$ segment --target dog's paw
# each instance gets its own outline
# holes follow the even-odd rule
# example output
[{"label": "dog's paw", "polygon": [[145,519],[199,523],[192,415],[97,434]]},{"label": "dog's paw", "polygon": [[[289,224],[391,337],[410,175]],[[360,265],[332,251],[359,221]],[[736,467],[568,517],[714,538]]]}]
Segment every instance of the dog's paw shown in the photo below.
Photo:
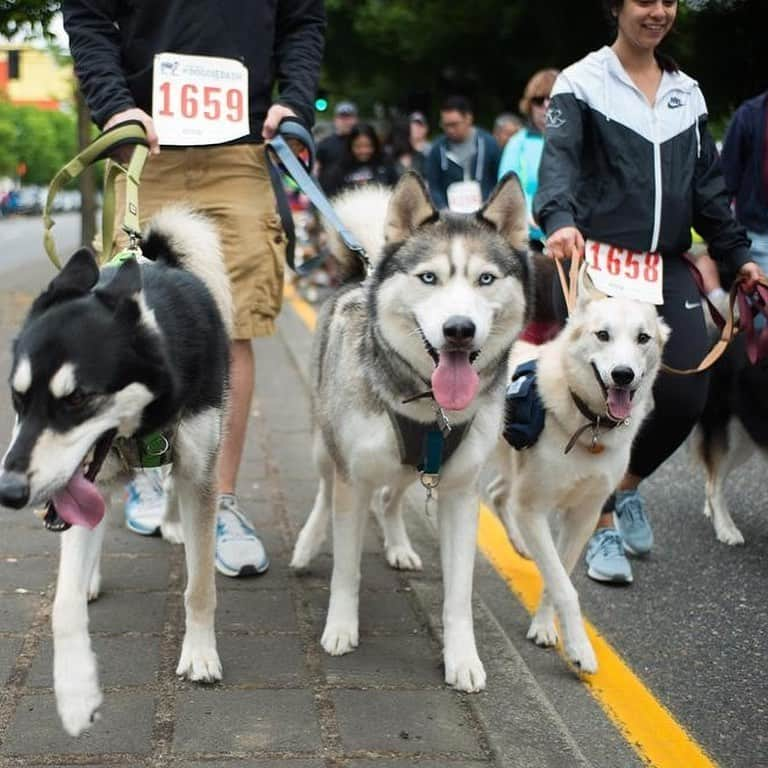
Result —
[{"label": "dog's paw", "polygon": [[444,657],[445,669],[445,683],[458,690],[471,693],[483,691],[486,686],[486,673],[483,665],[477,654],[463,655],[453,654],[446,652]]},{"label": "dog's paw", "polygon": [[68,734],[74,737],[78,736],[87,729],[100,718],[99,711],[103,698],[97,685],[95,688],[81,689],[73,689],[66,692],[57,693],[57,708],[63,727]]},{"label": "dog's paw", "polygon": [[321,645],[327,653],[333,656],[343,655],[352,651],[358,646],[359,641],[357,624],[350,623],[348,624],[327,624],[321,638]]},{"label": "dog's paw", "polygon": [[548,614],[543,616],[536,613],[533,618],[526,636],[530,640],[540,647],[554,647],[558,641],[558,635],[553,614]]},{"label": "dog's paw", "polygon": [[743,535],[739,529],[731,521],[730,524],[722,524],[714,526],[717,538],[720,542],[733,546],[739,545],[743,545],[745,542]]},{"label": "dog's paw", "polygon": [[95,657],[83,660],[83,665],[76,669],[72,667],[61,673],[58,664],[54,673],[56,701],[57,709],[64,729],[72,736],[78,736],[100,718],[98,711],[103,699],[98,680]]},{"label": "dog's paw", "polygon": [[422,561],[419,555],[413,549],[410,545],[394,545],[386,547],[386,558],[388,563],[392,568],[400,570],[413,570],[418,571],[422,570]]},{"label": "dog's paw", "polygon": [[213,683],[222,679],[222,666],[215,645],[203,645],[193,641],[188,637],[183,641],[182,651],[176,671],[177,676],[193,681],[207,683]]},{"label": "dog's paw", "polygon": [[582,637],[578,638],[571,642],[566,641],[564,648],[564,653],[566,658],[576,669],[578,673],[594,674],[598,668],[597,658],[590,642],[585,633]]},{"label": "dog's paw", "polygon": [[167,541],[173,544],[183,544],[184,540],[183,535],[183,528],[180,521],[163,521],[160,526],[162,538]]}]

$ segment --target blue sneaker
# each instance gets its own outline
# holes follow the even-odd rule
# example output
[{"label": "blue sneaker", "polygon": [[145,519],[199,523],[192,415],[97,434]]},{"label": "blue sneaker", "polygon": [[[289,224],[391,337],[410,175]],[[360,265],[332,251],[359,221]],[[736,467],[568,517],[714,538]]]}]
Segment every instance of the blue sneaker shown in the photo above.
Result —
[{"label": "blue sneaker", "polygon": [[124,510],[126,525],[129,530],[140,535],[153,536],[160,534],[160,527],[165,510],[164,471],[162,467],[140,469],[136,471],[132,480],[127,487],[127,498]]},{"label": "blue sneaker", "polygon": [[617,491],[615,495],[614,522],[617,530],[621,535],[626,551],[631,554],[641,556],[649,553],[653,545],[653,533],[645,511],[645,504],[643,498],[637,490]]},{"label": "blue sneaker", "polygon": [[602,582],[623,583],[632,583],[633,577],[630,564],[625,554],[621,536],[616,530],[609,528],[601,528],[594,533],[588,543],[585,559],[588,566],[587,575],[594,580]]},{"label": "blue sneaker", "polygon": [[219,497],[216,524],[216,547],[215,566],[220,573],[232,577],[263,574],[269,567],[269,561],[265,549],[254,528],[239,510],[236,496],[222,493]]}]

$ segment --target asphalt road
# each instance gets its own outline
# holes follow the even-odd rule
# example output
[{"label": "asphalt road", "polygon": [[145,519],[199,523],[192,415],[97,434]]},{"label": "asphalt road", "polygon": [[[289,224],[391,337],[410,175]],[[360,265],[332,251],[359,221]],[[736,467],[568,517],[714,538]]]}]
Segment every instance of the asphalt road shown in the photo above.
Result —
[{"label": "asphalt road", "polygon": [[[756,456],[732,476],[728,494],[734,518],[747,540],[743,547],[730,547],[717,542],[710,522],[703,515],[704,477],[691,466],[684,447],[644,486],[657,543],[650,558],[634,562],[635,584],[627,589],[593,584],[578,566],[576,580],[585,614],[669,711],[723,768],[768,768],[768,506],[766,496],[766,462]],[[12,312],[21,318],[30,298],[54,273],[42,250],[42,224],[39,218],[0,219],[0,313]],[[495,614],[536,675],[542,668],[542,652],[526,643],[517,627],[505,626],[502,610]],[[59,215],[55,232],[61,252],[68,252],[77,242],[79,220],[76,214]],[[540,679],[556,706],[567,707],[554,679]],[[576,715],[562,712],[569,726]],[[8,350],[1,350],[0,360],[7,360]]]}]

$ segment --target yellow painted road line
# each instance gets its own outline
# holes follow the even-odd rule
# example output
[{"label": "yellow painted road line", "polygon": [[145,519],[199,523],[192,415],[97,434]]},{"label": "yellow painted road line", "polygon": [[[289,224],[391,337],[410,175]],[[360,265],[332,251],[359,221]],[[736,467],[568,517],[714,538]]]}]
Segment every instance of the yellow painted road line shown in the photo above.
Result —
[{"label": "yellow painted road line", "polygon": [[[716,764],[643,684],[615,650],[589,622],[585,621],[587,632],[600,664],[598,673],[582,678],[588,689],[624,737],[646,763],[654,768],[716,768]],[[519,556],[511,545],[500,521],[485,505],[481,505],[478,535],[478,547],[529,613],[534,613],[543,585],[537,569],[533,563]],[[316,324],[316,311],[297,294],[293,286],[286,285],[285,297],[310,331],[314,331]]]}]

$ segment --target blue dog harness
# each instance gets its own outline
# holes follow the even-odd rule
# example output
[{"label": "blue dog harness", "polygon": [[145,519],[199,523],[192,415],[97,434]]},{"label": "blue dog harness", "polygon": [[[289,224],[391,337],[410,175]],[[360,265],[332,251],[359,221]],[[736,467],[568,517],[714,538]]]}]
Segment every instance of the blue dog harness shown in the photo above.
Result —
[{"label": "blue dog harness", "polygon": [[504,437],[513,448],[520,450],[535,445],[544,428],[546,412],[538,393],[537,382],[537,360],[531,360],[520,365],[515,369],[512,380],[507,389],[506,396]]}]

